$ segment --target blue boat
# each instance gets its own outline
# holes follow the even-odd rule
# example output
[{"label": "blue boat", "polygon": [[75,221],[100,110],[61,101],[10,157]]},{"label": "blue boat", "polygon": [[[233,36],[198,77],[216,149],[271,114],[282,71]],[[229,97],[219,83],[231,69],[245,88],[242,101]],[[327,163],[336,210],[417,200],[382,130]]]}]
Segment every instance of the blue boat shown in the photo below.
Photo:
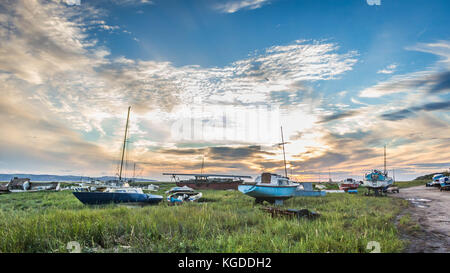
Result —
[{"label": "blue boat", "polygon": [[293,182],[286,177],[277,174],[263,173],[262,175],[257,177],[254,182],[242,184],[238,186],[238,190],[247,195],[255,198],[256,204],[265,201],[272,203],[282,204],[282,201],[297,196],[323,196],[327,193],[324,191],[313,191],[311,183],[297,183]]},{"label": "blue boat", "polygon": [[109,189],[103,192],[101,191],[88,192],[84,191],[80,192],[73,192],[74,196],[80,201],[84,204],[93,205],[107,204],[114,203],[130,203],[142,205],[156,204],[162,201],[163,197],[159,195],[155,195],[147,194],[143,193],[141,189],[137,188],[118,188],[116,189]]},{"label": "blue boat", "polygon": [[439,179],[440,185],[440,189],[441,191],[445,190],[449,190],[450,188],[450,177],[446,176],[448,177],[442,177]]},{"label": "blue boat", "polygon": [[264,201],[272,202],[272,204],[276,200],[284,200],[293,197],[299,185],[291,183],[288,178],[276,174],[264,173],[262,175],[257,177],[254,184],[243,184],[238,186],[238,190],[247,195],[255,198],[257,203]]},{"label": "blue boat", "polygon": [[281,205],[284,199],[285,200],[295,196],[322,196],[327,193],[319,191],[313,191],[311,183],[305,183],[305,185],[293,182],[288,178],[287,173],[286,161],[284,145],[283,131],[281,126],[281,138],[282,142],[278,144],[283,146],[283,150],[284,162],[285,176],[277,175],[279,174],[264,173],[256,178],[255,181],[250,183],[246,182],[238,186],[238,190],[245,194],[254,198],[256,203],[261,203],[264,201]]}]

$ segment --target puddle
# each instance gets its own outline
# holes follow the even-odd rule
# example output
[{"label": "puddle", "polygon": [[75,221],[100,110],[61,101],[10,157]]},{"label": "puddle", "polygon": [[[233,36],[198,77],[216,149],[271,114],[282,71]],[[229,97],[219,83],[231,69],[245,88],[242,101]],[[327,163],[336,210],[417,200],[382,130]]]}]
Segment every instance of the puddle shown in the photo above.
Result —
[{"label": "puddle", "polygon": [[410,201],[414,206],[421,208],[427,208],[430,206],[425,204],[428,203],[432,201],[432,200],[421,198],[407,198],[406,200]]}]

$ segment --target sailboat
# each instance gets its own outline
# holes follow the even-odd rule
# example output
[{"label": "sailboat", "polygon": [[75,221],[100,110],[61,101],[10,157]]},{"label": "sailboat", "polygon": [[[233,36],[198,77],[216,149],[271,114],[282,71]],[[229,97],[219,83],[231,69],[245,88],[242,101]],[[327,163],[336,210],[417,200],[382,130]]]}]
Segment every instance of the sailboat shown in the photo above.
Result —
[{"label": "sailboat", "polygon": [[271,203],[282,204],[284,200],[288,199],[296,195],[296,191],[300,191],[304,189],[302,185],[298,183],[293,182],[288,178],[287,171],[285,153],[284,144],[285,146],[286,142],[284,142],[282,126],[281,128],[281,134],[282,142],[278,144],[283,146],[283,151],[284,162],[285,172],[285,176],[269,173],[262,173],[262,175],[256,177],[255,181],[252,183],[246,182],[238,186],[238,190],[245,194],[254,198],[256,203],[262,203],[263,201],[267,201]]},{"label": "sailboat", "polygon": [[375,195],[375,196],[382,195],[385,190],[391,186],[394,182],[393,178],[389,177],[386,168],[386,146],[384,146],[384,171],[382,172],[378,170],[375,169],[370,172],[366,173],[364,177],[363,184],[367,189],[368,187],[368,191],[367,195],[368,195],[373,191]]},{"label": "sailboat", "polygon": [[87,191],[77,191],[73,192],[74,196],[84,204],[94,205],[98,204],[119,203],[138,204],[142,205],[147,204],[156,204],[162,201],[163,197],[159,195],[144,194],[141,188],[137,188],[129,187],[128,183],[122,180],[122,175],[127,136],[128,134],[128,128],[131,105],[128,109],[127,119],[121,157],[121,161],[119,173],[119,179],[116,184],[120,186],[114,186],[98,187],[92,192],[89,187]]}]

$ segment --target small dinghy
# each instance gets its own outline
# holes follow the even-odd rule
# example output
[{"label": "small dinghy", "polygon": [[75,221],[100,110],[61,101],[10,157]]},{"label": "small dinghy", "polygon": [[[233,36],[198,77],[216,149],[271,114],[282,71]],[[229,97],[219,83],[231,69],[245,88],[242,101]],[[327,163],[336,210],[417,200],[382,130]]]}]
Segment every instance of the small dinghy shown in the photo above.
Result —
[{"label": "small dinghy", "polygon": [[187,201],[189,202],[193,202],[197,201],[202,197],[202,193],[194,191],[193,189],[186,186],[182,186],[184,187],[175,187],[165,192],[170,195],[167,197],[167,201],[171,203],[179,203]]}]

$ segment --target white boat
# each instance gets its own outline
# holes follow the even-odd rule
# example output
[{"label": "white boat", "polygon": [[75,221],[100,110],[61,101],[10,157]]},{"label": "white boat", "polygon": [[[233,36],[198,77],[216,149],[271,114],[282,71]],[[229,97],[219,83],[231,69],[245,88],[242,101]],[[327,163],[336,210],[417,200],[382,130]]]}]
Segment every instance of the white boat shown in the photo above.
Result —
[{"label": "white boat", "polygon": [[382,172],[378,170],[375,169],[370,172],[369,172],[364,175],[363,186],[367,188],[368,190],[369,191],[365,194],[369,196],[372,190],[374,194],[376,196],[378,196],[383,195],[387,190],[394,182],[393,178],[389,177],[386,168],[386,144],[384,147],[384,171]]},{"label": "white boat", "polygon": [[388,172],[384,173],[378,170],[374,170],[370,172],[365,174],[363,184],[366,187],[378,189],[384,189],[388,187],[393,184],[394,180],[390,177],[388,177],[387,173]]},{"label": "white boat", "polygon": [[445,176],[442,174],[435,174],[434,176],[433,174],[432,181],[425,184],[427,185],[425,186],[430,187],[439,187],[440,185],[440,179]]}]

